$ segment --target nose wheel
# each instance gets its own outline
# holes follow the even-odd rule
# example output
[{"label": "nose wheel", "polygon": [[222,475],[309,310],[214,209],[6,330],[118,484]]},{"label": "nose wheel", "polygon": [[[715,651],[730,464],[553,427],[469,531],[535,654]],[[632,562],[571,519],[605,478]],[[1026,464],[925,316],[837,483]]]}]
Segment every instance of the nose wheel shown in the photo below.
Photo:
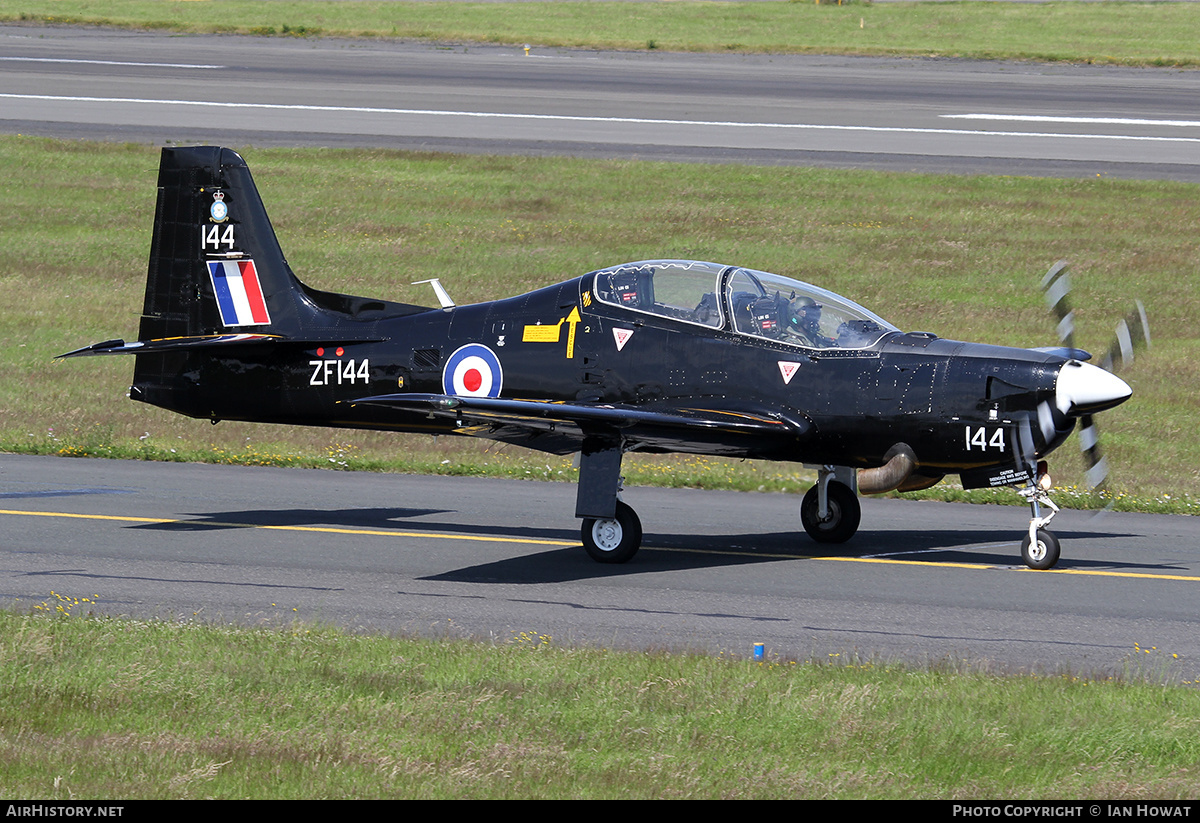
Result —
[{"label": "nose wheel", "polygon": [[1054,534],[1047,530],[1041,529],[1036,531],[1036,536],[1026,535],[1022,542],[1021,549],[1022,558],[1026,565],[1035,570],[1046,570],[1052,568],[1057,562],[1060,556],[1060,545]]}]

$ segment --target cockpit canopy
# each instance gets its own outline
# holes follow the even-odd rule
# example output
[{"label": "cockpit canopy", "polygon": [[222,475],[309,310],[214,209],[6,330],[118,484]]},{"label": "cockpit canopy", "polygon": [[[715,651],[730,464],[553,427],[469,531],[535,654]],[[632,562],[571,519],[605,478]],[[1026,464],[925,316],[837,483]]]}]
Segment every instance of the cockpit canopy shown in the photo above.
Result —
[{"label": "cockpit canopy", "polygon": [[897,328],[859,305],[824,289],[780,275],[743,268],[696,261],[661,260],[624,264],[594,272],[593,295],[602,302],[634,311],[808,348],[866,348]]}]

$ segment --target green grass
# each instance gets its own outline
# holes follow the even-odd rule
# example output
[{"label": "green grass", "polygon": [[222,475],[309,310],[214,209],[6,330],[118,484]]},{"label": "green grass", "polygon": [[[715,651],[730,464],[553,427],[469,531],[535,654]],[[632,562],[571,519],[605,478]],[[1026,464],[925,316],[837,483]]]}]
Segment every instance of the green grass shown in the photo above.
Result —
[{"label": "green grass", "polygon": [[[1073,262],[1079,344],[1096,352],[1106,350],[1116,321],[1139,296],[1149,309],[1155,347],[1124,374],[1135,390],[1134,400],[1100,417],[1120,507],[1192,512],[1199,495],[1200,438],[1192,436],[1200,363],[1196,325],[1200,301],[1192,282],[1200,262],[1193,229],[1200,224],[1200,188],[1185,183],[944,176],[805,169],[302,149],[245,150],[290,261],[300,277],[319,288],[418,303],[433,297],[410,282],[438,275],[460,303],[492,299],[552,283],[613,262],[677,256],[738,263],[805,279],[853,297],[903,328],[935,331],[945,337],[1022,346],[1054,344],[1053,323],[1036,288],[1043,271],[1060,256]],[[9,451],[571,479],[569,461],[463,439],[193,421],[126,399],[132,363],[123,357],[54,362],[55,355],[98,340],[136,337],[153,213],[156,148],[0,136],[0,165],[24,169],[35,184],[0,188],[0,334],[7,343],[0,352],[0,447]],[[640,458],[628,463],[628,482],[797,491],[812,481],[795,466],[680,457]],[[1070,442],[1050,464],[1060,485],[1082,486],[1082,461]],[[1019,501],[1012,492],[983,492],[968,499]],[[957,499],[962,493],[937,488],[932,493]]]},{"label": "green grass", "polygon": [[[53,593],[44,602],[0,614],[0,785],[9,799],[272,798],[858,798],[1178,800],[1200,796],[1197,691],[1197,673],[1167,650],[1133,648],[1113,677],[1001,676],[956,660],[920,669],[867,660],[790,661],[562,648],[532,628],[490,644],[357,636],[298,622],[257,630],[173,620],[129,621],[90,617],[86,599]],[[1156,333],[1156,349],[1129,374],[1136,400],[1102,418],[1121,500],[1118,507],[1191,512],[1197,492],[1195,296],[1197,187],[1185,184],[1031,180],[359,152],[250,150],[246,152],[294,267],[318,287],[427,303],[407,283],[437,274],[460,300],[498,297],[620,260],[676,255],[737,262],[801,277],[852,295],[900,325],[971,339],[1043,346],[1053,333],[1034,289],[1041,272],[1060,255],[1074,262],[1083,345],[1099,350],[1132,296],[1147,299]],[[150,232],[156,150],[4,136],[0,164],[37,184],[0,187],[0,369],[0,449],[48,453],[570,479],[568,461],[470,441],[189,421],[124,399],[128,361],[50,362],[54,354],[113,335],[135,336]],[[130,26],[285,34],[346,33],[452,41],[663,49],[928,54],[1195,66],[1195,7],[1187,4],[899,5],[720,4],[589,4],[0,2],[0,20],[91,20]],[[630,483],[798,490],[808,478],[786,466],[667,456],[627,461]],[[304,620],[303,608],[271,604],[276,613]]]},{"label": "green grass", "polygon": [[1200,12],[1192,3],[1053,2],[1041,4],[975,3],[834,3],[666,2],[396,2],[209,0],[202,2],[151,0],[0,0],[0,20],[42,23],[83,23],[184,32],[215,32],[268,35],[381,37],[428,40],[441,43],[482,43],[607,49],[930,56],[1089,62],[1128,65],[1200,66],[1200,45],[1195,38]]},{"label": "green grass", "polygon": [[485,643],[353,635],[296,621],[255,630],[185,620],[130,621],[88,616],[91,603],[59,593],[20,612],[0,612],[0,783],[7,799],[58,800],[172,798],[855,798],[1181,800],[1200,795],[1200,695],[1188,670],[1167,651],[1131,649],[1126,670],[1096,680],[1061,673],[1005,677],[951,660],[926,670],[845,658],[800,663],[768,654],[762,663],[719,655],[637,654],[562,647],[533,628]]}]

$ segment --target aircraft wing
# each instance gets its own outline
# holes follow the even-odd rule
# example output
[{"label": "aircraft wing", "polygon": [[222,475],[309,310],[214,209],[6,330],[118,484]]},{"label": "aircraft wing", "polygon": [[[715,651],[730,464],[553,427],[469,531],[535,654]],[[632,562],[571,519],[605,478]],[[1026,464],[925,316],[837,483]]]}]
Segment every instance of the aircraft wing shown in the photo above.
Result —
[{"label": "aircraft wing", "polygon": [[735,456],[765,456],[782,448],[795,447],[812,428],[805,418],[776,411],[724,408],[698,400],[694,405],[659,405],[598,404],[407,393],[362,398],[351,402],[385,407],[406,412],[423,412],[434,418],[454,421],[464,433],[562,454],[578,451],[584,438],[596,436],[621,440],[627,447],[650,451],[717,453]]}]

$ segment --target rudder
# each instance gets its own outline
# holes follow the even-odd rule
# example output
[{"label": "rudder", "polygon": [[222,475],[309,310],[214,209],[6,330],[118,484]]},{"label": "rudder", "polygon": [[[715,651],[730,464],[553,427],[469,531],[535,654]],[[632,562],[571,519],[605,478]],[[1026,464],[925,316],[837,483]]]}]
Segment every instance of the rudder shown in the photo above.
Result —
[{"label": "rudder", "polygon": [[163,148],[158,179],[158,196],[139,339],[147,340],[242,332],[254,332],[288,336],[298,332],[313,307],[295,299],[304,289],[288,266],[246,163],[236,152],[220,146]]}]

